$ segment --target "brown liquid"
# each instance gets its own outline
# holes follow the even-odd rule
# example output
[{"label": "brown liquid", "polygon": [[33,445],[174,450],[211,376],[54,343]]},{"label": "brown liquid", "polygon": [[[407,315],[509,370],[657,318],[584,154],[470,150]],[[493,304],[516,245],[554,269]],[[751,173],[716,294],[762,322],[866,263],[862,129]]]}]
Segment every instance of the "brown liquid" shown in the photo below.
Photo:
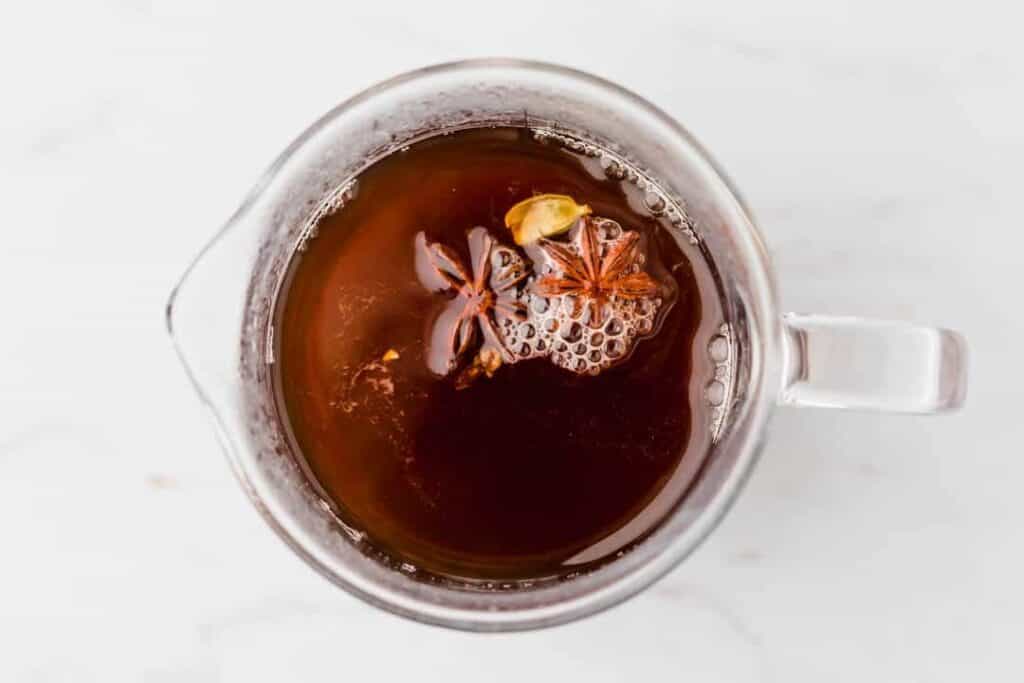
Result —
[{"label": "brown liquid", "polygon": [[[359,176],[356,197],[319,223],[319,232],[294,262],[278,322],[279,390],[294,437],[313,477],[341,520],[365,533],[372,548],[427,573],[467,580],[518,580],[558,576],[612,559],[653,529],[680,500],[710,446],[709,411],[701,393],[712,372],[704,345],[722,321],[714,279],[708,265],[671,224],[630,207],[643,207],[643,193],[625,181],[607,178],[597,161],[571,152],[555,143],[540,144],[524,128],[474,129],[428,139],[378,161]],[[537,193],[565,193],[625,227],[642,233],[664,276],[675,281],[676,296],[654,336],[640,341],[628,359],[593,376],[576,374],[540,358],[509,364],[459,390],[452,376],[439,377],[428,370],[424,344],[432,321],[451,297],[428,291],[416,277],[413,252],[415,235],[421,231],[467,258],[466,233],[482,225],[502,244],[516,248],[502,220],[510,206]],[[398,359],[382,360],[390,349]]]}]

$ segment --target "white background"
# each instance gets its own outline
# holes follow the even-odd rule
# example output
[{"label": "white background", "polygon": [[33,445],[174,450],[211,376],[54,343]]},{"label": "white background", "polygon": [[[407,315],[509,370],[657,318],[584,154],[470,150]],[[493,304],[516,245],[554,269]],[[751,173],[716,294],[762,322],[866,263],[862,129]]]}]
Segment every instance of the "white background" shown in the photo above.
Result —
[{"label": "white background", "polygon": [[[0,681],[578,681],[1021,681],[1024,626],[1024,362],[1024,227],[1021,220],[1023,51],[1016,3],[782,2],[433,2],[283,3],[124,0],[110,3],[4,3],[0,17]],[[960,328],[971,342],[969,407],[957,416],[928,419],[781,409],[759,469],[726,522],[687,563],[636,600],[585,622],[541,633],[480,637],[419,626],[376,611],[335,589],[297,560],[268,530],[237,487],[164,333],[163,304],[177,277],[277,153],[319,114],[358,90],[397,72],[437,61],[496,54],[560,61],[624,83],[679,118],[709,147],[745,193],[771,245],[787,309],[908,319]]]}]

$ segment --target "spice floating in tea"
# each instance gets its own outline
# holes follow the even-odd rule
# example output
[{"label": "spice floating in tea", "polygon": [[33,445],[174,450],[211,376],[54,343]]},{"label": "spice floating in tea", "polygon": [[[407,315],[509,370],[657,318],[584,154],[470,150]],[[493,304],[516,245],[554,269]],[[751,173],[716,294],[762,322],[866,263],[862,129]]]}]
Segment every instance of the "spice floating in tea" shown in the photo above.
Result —
[{"label": "spice floating in tea", "polygon": [[437,318],[429,337],[427,356],[429,368],[438,375],[447,375],[478,339],[482,337],[482,348],[500,354],[508,362],[514,361],[514,356],[504,345],[499,337],[498,326],[527,319],[526,306],[520,299],[519,284],[526,279],[527,273],[517,255],[510,251],[497,248],[494,240],[485,228],[479,227],[470,231],[467,238],[471,266],[467,267],[453,249],[438,243],[428,243],[423,233],[418,234],[415,241],[417,272],[426,288],[453,296]]},{"label": "spice floating in tea", "polygon": [[511,232],[516,243],[520,245],[530,244],[544,237],[551,237],[568,231],[577,219],[593,212],[589,206],[577,204],[573,198],[567,195],[549,194],[541,194],[519,202],[505,213],[505,225]]},{"label": "spice floating in tea", "polygon": [[645,269],[649,258],[642,248],[640,234],[612,220],[589,215],[590,209],[563,195],[543,195],[516,204],[506,213],[505,222],[521,244],[523,220],[530,220],[529,234],[541,235],[524,256],[497,242],[484,226],[471,229],[467,237],[471,267],[463,265],[457,253],[446,245],[428,242],[422,232],[415,237],[415,259],[422,284],[428,289],[451,297],[431,326],[426,354],[428,367],[439,376],[449,375],[467,355],[473,362],[457,376],[457,386],[463,388],[482,375],[492,377],[500,365],[541,357],[572,372],[594,375],[627,358],[638,340],[658,329],[656,322],[675,298],[675,285],[669,278],[659,284]]}]

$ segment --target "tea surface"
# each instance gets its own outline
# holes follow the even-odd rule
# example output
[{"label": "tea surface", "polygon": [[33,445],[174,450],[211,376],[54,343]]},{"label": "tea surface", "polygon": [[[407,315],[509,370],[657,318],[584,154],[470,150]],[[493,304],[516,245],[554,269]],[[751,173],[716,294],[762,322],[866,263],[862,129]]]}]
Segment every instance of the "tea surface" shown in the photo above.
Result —
[{"label": "tea surface", "polygon": [[[361,173],[351,198],[337,211],[320,220],[316,237],[307,241],[291,267],[276,322],[277,382],[283,410],[311,477],[342,520],[366,534],[368,544],[406,568],[464,580],[532,580],[558,576],[614,558],[655,527],[680,500],[711,445],[711,415],[703,390],[714,371],[706,346],[723,320],[710,266],[677,228],[647,208],[645,193],[596,160],[553,142],[538,142],[527,128],[471,129],[430,138],[380,160]],[[615,222],[644,249],[635,269],[650,272],[658,284],[655,324],[593,373],[574,371],[571,347],[563,359],[505,354],[491,373],[466,374],[485,337],[477,328],[466,350],[437,361],[438,345],[450,342],[444,317],[460,294],[443,283],[433,289],[417,269],[417,250],[438,244],[467,271],[473,271],[471,241],[481,239],[537,270],[539,243],[525,248],[515,244],[503,216],[517,203],[544,192],[569,196],[601,218]],[[530,272],[516,286],[526,306],[545,272]],[[581,336],[602,331],[582,314]],[[580,239],[581,220],[571,231],[550,241]],[[597,349],[613,350],[612,342],[596,336]],[[516,349],[529,335],[517,331]]]}]

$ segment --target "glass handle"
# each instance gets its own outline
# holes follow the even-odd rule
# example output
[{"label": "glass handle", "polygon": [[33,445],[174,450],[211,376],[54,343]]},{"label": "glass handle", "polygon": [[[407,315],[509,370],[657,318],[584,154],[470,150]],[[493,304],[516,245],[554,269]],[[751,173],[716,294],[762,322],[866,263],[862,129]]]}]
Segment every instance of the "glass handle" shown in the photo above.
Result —
[{"label": "glass handle", "polygon": [[785,378],[779,401],[783,405],[813,406],[919,414],[934,414],[958,409],[963,403],[966,392],[967,349],[964,337],[953,331],[910,324],[845,317],[787,314],[784,318],[785,342]]}]

